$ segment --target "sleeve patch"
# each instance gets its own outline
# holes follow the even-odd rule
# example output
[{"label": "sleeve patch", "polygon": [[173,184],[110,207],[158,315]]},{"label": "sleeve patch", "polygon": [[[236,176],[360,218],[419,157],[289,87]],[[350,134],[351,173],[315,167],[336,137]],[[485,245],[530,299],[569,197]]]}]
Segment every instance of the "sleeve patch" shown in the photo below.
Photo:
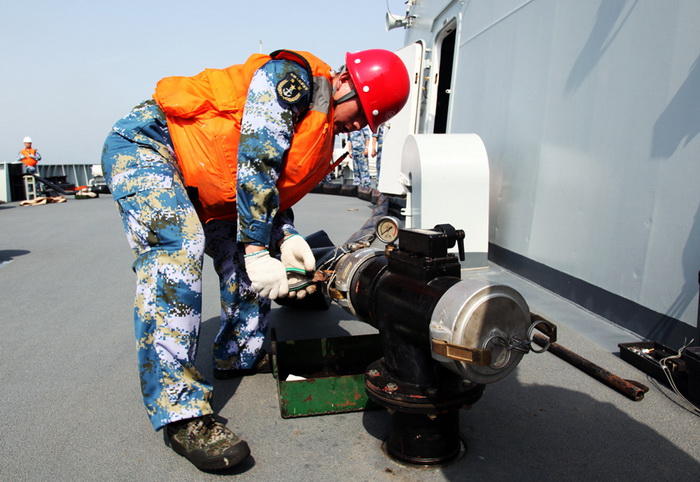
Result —
[{"label": "sleeve patch", "polygon": [[309,87],[300,76],[293,72],[288,72],[284,78],[277,84],[276,89],[279,101],[292,105],[297,103],[310,93]]}]

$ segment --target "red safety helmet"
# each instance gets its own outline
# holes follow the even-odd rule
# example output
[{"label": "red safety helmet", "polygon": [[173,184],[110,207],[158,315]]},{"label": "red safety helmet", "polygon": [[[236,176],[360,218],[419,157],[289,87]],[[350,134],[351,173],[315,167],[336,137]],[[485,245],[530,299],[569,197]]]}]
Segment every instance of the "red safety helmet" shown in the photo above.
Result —
[{"label": "red safety helmet", "polygon": [[404,63],[395,53],[380,49],[373,49],[350,53],[346,53],[346,68],[355,86],[357,94],[371,130],[376,133],[380,125],[390,119],[400,111],[408,99],[410,84],[407,70]]}]

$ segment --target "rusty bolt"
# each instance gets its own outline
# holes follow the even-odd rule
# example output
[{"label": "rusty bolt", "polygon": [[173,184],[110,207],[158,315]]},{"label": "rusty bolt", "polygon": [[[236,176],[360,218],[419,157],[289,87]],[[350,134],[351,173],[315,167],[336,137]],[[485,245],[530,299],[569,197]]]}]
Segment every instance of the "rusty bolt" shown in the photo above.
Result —
[{"label": "rusty bolt", "polygon": [[433,397],[431,396],[435,396],[437,393],[437,389],[435,388],[428,388],[426,391],[427,395]]},{"label": "rusty bolt", "polygon": [[372,377],[376,377],[380,375],[379,371],[375,369],[372,369],[368,371],[368,375]]},{"label": "rusty bolt", "polygon": [[398,387],[395,383],[391,382],[387,384],[385,388],[389,391],[395,391],[399,388]]}]

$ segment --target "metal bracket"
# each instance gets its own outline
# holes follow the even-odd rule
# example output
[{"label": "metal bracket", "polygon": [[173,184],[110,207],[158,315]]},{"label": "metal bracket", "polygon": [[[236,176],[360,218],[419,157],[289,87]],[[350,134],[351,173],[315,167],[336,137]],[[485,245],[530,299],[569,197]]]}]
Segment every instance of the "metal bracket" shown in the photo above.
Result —
[{"label": "metal bracket", "polygon": [[486,366],[491,365],[491,350],[475,349],[449,343],[443,340],[431,339],[432,351],[436,354],[444,357],[477,365]]}]

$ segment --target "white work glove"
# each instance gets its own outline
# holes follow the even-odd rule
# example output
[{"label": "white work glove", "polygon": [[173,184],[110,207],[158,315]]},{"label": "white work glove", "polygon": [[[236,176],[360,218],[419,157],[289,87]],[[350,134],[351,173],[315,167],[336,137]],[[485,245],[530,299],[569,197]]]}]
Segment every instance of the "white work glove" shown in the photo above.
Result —
[{"label": "white work glove", "polygon": [[[280,246],[280,259],[285,268],[294,268],[303,270],[309,272],[314,272],[316,260],[309,245],[301,235],[295,234],[286,238]],[[289,292],[288,296],[292,298],[296,297],[300,299],[312,293],[316,290],[316,285],[311,284],[306,287],[301,289]],[[298,280],[298,275],[289,272],[289,282],[292,283]]]},{"label": "white work glove", "polygon": [[286,270],[282,262],[270,256],[268,250],[264,250],[251,254],[245,255],[245,265],[247,273],[251,281],[252,288],[262,297],[266,297],[272,300],[277,298],[286,296],[288,292],[288,286]]},{"label": "white work glove", "polygon": [[302,269],[306,271],[315,271],[315,258],[309,245],[301,235],[295,234],[285,239],[280,246],[280,259],[286,268],[293,268]]}]

